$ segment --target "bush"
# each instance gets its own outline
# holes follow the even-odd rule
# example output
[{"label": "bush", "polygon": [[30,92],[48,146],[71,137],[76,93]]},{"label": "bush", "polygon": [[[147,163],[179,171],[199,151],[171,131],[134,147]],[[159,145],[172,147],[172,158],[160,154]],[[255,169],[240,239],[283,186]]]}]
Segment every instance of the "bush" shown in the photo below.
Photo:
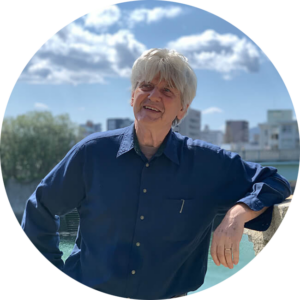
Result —
[{"label": "bush", "polygon": [[77,132],[78,126],[72,122],[67,114],[56,116],[54,117],[51,113],[46,111],[40,112],[35,111],[12,118],[5,118],[3,124],[2,128],[0,149],[2,173],[5,181],[12,177],[21,182],[30,182],[36,179],[45,177],[49,172],[65,155],[70,149],[79,139]]}]

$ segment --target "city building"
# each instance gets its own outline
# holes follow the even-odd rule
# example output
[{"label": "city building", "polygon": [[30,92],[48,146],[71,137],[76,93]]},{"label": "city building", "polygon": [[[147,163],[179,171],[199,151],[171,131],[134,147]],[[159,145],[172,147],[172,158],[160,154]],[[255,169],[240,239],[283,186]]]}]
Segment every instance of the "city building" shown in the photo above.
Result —
[{"label": "city building", "polygon": [[279,124],[275,124],[263,123],[259,125],[261,131],[260,138],[260,148],[263,149],[269,150],[270,149],[274,150],[279,149]]},{"label": "city building", "polygon": [[248,143],[244,143],[239,147],[235,147],[237,151],[246,150],[259,150],[261,149],[260,144],[260,128],[258,127],[254,127],[249,129],[249,141]]},{"label": "city building", "polygon": [[182,135],[187,136],[193,139],[200,139],[201,121],[201,112],[198,110],[192,109],[190,107],[185,118],[181,121],[179,125],[177,125],[172,129],[176,132],[178,132]]},{"label": "city building", "polygon": [[111,118],[107,119],[107,130],[112,130],[126,127],[132,124],[134,121],[128,118]]},{"label": "city building", "polygon": [[224,143],[229,144],[241,144],[248,143],[249,141],[249,125],[248,121],[236,121],[228,120],[230,121],[226,121],[226,126],[225,130]]},{"label": "city building", "polygon": [[203,140],[209,143],[219,146],[223,143],[224,134],[223,133],[221,130],[210,130],[208,125],[205,125],[204,129],[205,130],[201,131],[200,136],[201,140]]},{"label": "city building", "polygon": [[286,121],[292,121],[293,119],[293,111],[291,110],[268,110],[267,113],[267,123],[270,124],[275,124]]},{"label": "city building", "polygon": [[292,149],[299,148],[299,134],[298,125],[296,120],[292,120],[294,121],[287,121],[281,122],[279,132],[279,149]]},{"label": "city building", "polygon": [[293,119],[293,110],[269,110],[267,113],[267,123],[258,124],[261,132],[260,137],[260,145],[261,149],[277,150],[286,149],[292,149],[299,148],[299,134],[297,121]]},{"label": "city building", "polygon": [[84,137],[96,132],[101,132],[102,130],[101,123],[94,124],[93,122],[88,120],[86,123],[87,124],[83,124],[79,125],[81,130],[81,133]]},{"label": "city building", "polygon": [[259,145],[260,141],[260,128],[258,127],[254,127],[249,129],[249,143],[252,145]]}]

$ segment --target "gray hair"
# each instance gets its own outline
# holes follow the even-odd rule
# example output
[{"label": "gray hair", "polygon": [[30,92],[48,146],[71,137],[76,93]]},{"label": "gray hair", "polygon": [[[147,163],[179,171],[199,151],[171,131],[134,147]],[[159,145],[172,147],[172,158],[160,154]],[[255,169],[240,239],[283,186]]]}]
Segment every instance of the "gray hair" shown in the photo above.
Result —
[{"label": "gray hair", "polygon": [[[197,78],[186,57],[174,50],[154,48],[146,51],[133,63],[131,78],[131,89],[133,93],[139,83],[144,81],[149,82],[158,74],[160,74],[160,80],[165,79],[170,86],[175,86],[180,92],[182,105],[184,109],[192,102],[196,95],[197,83]],[[177,116],[172,125],[174,126],[180,123]]]}]

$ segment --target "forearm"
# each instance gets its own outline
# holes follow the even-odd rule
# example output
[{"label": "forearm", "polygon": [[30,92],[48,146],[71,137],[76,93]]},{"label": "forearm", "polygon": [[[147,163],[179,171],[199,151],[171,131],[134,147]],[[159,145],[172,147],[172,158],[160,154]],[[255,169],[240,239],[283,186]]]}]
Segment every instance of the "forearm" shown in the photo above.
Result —
[{"label": "forearm", "polygon": [[235,205],[227,212],[226,216],[232,218],[236,219],[244,223],[245,223],[254,219],[266,211],[268,207],[264,207],[264,208],[258,211],[255,211],[249,208],[246,204],[242,203],[239,203]]}]

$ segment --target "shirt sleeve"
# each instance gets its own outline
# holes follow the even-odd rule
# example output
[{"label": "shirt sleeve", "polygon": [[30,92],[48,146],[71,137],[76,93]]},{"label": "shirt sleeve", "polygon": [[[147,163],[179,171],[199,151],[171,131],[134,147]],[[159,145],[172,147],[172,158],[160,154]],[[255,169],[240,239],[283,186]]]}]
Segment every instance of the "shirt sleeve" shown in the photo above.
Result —
[{"label": "shirt sleeve", "polygon": [[64,264],[61,258],[63,253],[59,249],[59,236],[60,216],[64,215],[80,205],[81,201],[85,198],[85,190],[83,176],[83,150],[76,145],[71,149],[60,163],[43,179],[34,192],[27,201],[24,212],[21,225],[28,237],[36,247],[49,261],[62,270],[64,266]]},{"label": "shirt sleeve", "polygon": [[282,202],[291,195],[291,187],[287,180],[282,176],[277,173],[277,169],[273,167],[264,167],[257,163],[249,162],[242,160],[238,154],[232,152],[224,151],[224,155],[226,172],[225,187],[223,196],[219,204],[219,212],[225,212],[238,203],[244,203],[251,209],[254,211],[259,211],[265,207],[269,207],[265,212],[256,218],[246,223],[245,222],[245,227],[253,230],[264,231],[269,228],[272,218],[273,206]]}]

